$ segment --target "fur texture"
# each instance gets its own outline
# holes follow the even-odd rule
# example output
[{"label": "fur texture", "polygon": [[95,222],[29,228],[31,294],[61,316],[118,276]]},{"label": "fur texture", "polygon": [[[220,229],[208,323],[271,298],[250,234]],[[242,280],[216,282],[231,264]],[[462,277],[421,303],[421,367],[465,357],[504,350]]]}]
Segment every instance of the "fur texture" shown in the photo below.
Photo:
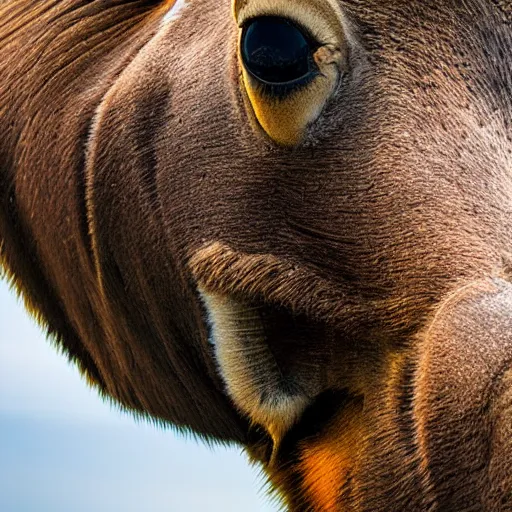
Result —
[{"label": "fur texture", "polygon": [[[248,102],[238,55],[239,30],[229,0],[188,0],[176,17],[169,13],[174,1],[76,0],[8,0],[0,4],[0,262],[28,306],[102,394],[135,412],[195,433],[205,439],[240,443],[259,462],[291,511],[512,511],[512,294],[510,256],[512,228],[512,7],[507,0],[324,1],[342,14],[347,60],[328,99],[306,98],[318,106],[316,121],[302,126],[301,143],[282,148],[258,127],[252,103]],[[324,26],[302,7],[323,3],[297,1],[296,17],[313,28]],[[293,103],[289,116],[301,119]]]}]

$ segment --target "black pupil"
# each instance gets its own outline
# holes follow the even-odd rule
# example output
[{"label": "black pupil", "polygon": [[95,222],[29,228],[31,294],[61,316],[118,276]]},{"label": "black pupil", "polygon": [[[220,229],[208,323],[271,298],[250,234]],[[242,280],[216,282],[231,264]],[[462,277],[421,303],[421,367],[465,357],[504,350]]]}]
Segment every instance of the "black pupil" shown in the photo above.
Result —
[{"label": "black pupil", "polygon": [[274,84],[283,84],[296,81],[310,74],[312,70],[311,57],[312,49],[305,36],[296,26],[286,19],[275,17],[263,17],[252,20],[245,28],[242,37],[241,48],[244,64],[248,71],[258,79],[264,82]]}]

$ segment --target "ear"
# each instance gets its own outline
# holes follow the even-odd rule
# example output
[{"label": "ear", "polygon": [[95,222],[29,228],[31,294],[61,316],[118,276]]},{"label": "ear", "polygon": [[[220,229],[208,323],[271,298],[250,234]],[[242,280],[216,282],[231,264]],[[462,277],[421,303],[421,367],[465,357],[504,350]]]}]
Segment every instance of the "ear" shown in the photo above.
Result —
[{"label": "ear", "polygon": [[501,278],[477,282],[458,290],[443,303],[426,333],[422,345],[416,381],[415,412],[417,417],[419,449],[430,486],[436,491],[439,510],[509,510],[512,503],[512,285]]}]

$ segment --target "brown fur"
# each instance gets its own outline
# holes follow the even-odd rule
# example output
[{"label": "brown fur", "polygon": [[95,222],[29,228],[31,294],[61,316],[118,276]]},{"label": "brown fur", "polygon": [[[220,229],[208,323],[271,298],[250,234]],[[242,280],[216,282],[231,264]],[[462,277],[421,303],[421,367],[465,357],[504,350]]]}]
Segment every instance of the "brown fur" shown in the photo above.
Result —
[{"label": "brown fur", "polygon": [[[345,68],[316,121],[302,127],[301,142],[290,148],[281,147],[255,126],[237,55],[238,28],[228,0],[190,0],[177,21],[161,23],[173,1],[13,0],[0,4],[0,257],[7,274],[40,320],[103,395],[142,415],[195,432],[206,439],[240,443],[262,465],[290,511],[512,511],[512,288],[510,281],[510,243],[512,232],[512,72],[512,9],[509,2],[490,0],[338,1],[349,36]],[[222,342],[224,328],[242,351],[241,368],[252,363],[242,328],[249,328],[275,371],[225,372],[211,342]],[[203,302],[199,291],[221,298],[225,313],[251,311],[252,325],[237,317],[211,329],[216,306]],[[306,409],[292,408],[288,422],[273,404],[296,393],[308,401]],[[260,400],[268,406],[264,415],[252,392],[266,382],[274,383]],[[282,429],[271,440],[268,434],[275,423]]]}]

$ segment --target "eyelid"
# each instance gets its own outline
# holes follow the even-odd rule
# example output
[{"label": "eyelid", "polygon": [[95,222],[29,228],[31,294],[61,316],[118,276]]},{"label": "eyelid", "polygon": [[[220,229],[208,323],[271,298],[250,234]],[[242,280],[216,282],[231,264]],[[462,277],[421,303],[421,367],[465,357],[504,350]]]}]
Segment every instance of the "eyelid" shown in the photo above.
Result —
[{"label": "eyelid", "polygon": [[240,29],[251,19],[264,16],[275,16],[289,19],[313,38],[320,46],[329,45],[341,51],[346,47],[347,24],[342,12],[335,0],[234,0],[233,6],[235,18]]}]

